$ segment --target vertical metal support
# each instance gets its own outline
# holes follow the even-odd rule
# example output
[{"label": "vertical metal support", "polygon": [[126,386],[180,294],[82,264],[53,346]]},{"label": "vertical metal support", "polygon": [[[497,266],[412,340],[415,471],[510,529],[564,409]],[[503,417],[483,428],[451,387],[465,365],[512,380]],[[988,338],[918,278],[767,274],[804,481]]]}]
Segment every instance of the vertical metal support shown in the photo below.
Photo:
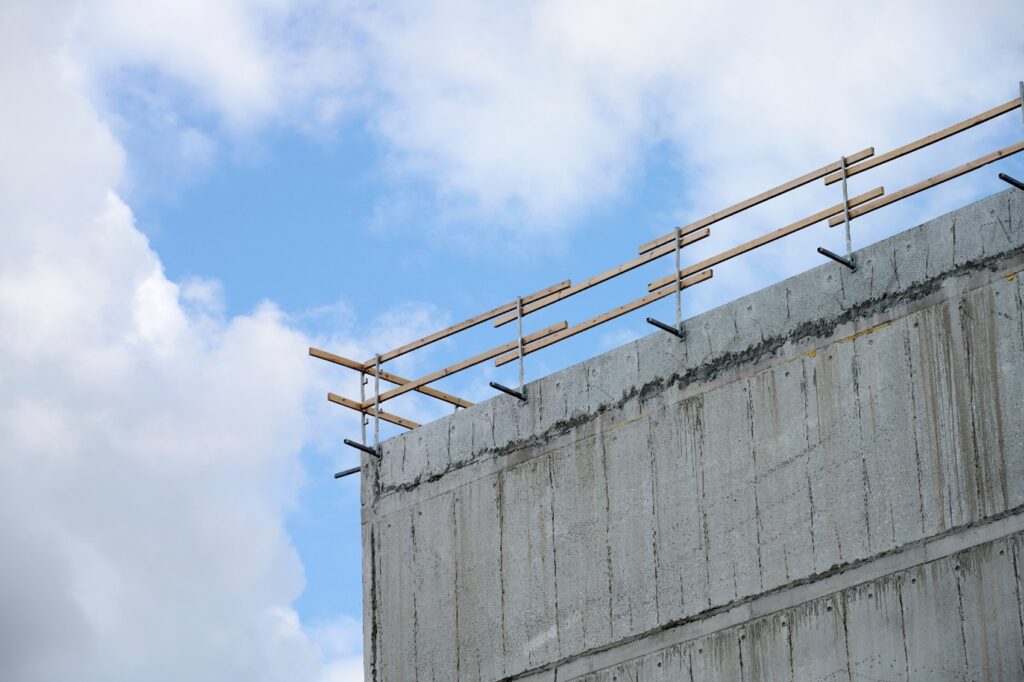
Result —
[{"label": "vertical metal support", "polygon": [[850,220],[850,212],[849,208],[847,161],[846,156],[841,156],[841,170],[843,201],[843,211],[846,243],[847,259],[853,266],[851,269],[855,269],[856,262],[852,252],[852,242]]},{"label": "vertical metal support", "polygon": [[[365,388],[368,380],[365,372],[360,372],[360,405],[365,404],[366,399],[365,392]],[[367,418],[365,412],[360,412],[361,430],[361,444],[365,446],[366,444],[366,434]]]},{"label": "vertical metal support", "polygon": [[675,232],[676,232],[675,247],[675,263],[676,285],[675,297],[676,315],[676,327],[677,331],[682,332],[682,305],[681,301],[682,281],[681,263],[682,231],[681,227],[677,226]]},{"label": "vertical metal support", "polygon": [[523,315],[523,300],[521,296],[517,298],[517,315],[518,337],[518,353],[519,375],[519,392],[525,395],[524,387],[525,383],[524,352],[524,346],[523,325],[522,321]]},{"label": "vertical metal support", "polygon": [[380,379],[380,354],[375,354],[375,394],[374,435],[374,450],[379,453],[379,427],[380,421],[379,417],[380,409],[380,389],[379,385]]}]

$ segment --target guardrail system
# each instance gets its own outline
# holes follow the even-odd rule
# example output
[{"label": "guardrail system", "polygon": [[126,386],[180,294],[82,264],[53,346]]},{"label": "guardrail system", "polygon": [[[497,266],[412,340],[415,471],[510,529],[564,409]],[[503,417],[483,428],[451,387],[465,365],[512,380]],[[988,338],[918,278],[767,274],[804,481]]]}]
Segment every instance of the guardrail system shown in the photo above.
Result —
[{"label": "guardrail system", "polygon": [[[637,257],[574,285],[569,279],[517,299],[362,362],[311,347],[308,354],[360,373],[360,399],[356,401],[329,392],[328,400],[361,414],[361,442],[345,439],[346,444],[380,458],[380,420],[414,430],[420,424],[380,409],[383,402],[413,391],[453,405],[454,409],[471,407],[473,403],[429,386],[433,382],[493,359],[496,366],[519,361],[519,389],[491,382],[491,386],[525,403],[528,399],[525,386],[524,357],[671,295],[675,296],[675,324],[670,324],[648,317],[649,324],[685,340],[682,322],[682,291],[713,278],[713,267],[819,223],[845,227],[846,256],[819,247],[818,252],[852,270],[857,270],[852,248],[851,221],[862,216],[1024,150],[1023,140],[889,194],[880,186],[852,198],[848,194],[848,178],[942,141],[997,117],[1022,108],[1024,82],[1019,83],[1020,97],[878,156],[870,147],[825,165],[641,245]],[[843,201],[684,268],[681,264],[681,250],[711,235],[711,225],[820,179],[827,185],[841,183]],[[570,327],[566,320],[531,333],[523,334],[524,317],[670,254],[675,254],[674,273],[651,282],[646,295]],[[381,368],[384,363],[491,320],[496,328],[516,321],[517,339],[411,381]],[[1024,184],[1000,172],[999,178],[1024,191]],[[373,417],[373,446],[367,444],[368,417]],[[358,466],[335,474],[336,479],[360,471]],[[374,385],[372,397],[367,397],[367,384],[372,376]],[[380,380],[396,385],[382,392]]]}]

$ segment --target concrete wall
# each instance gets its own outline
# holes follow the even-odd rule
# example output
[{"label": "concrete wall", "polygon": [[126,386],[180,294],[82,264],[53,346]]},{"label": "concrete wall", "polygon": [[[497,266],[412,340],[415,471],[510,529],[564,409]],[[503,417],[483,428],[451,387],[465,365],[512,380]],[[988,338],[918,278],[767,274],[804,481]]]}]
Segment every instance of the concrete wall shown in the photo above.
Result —
[{"label": "concrete wall", "polygon": [[1024,193],[1011,189],[860,251],[857,273],[830,263],[687,321],[686,343],[660,332],[530,384],[527,406],[502,396],[384,443],[381,463],[363,461],[364,600],[368,680],[1023,679],[1024,653],[1019,573],[1024,515],[1024,288]]}]

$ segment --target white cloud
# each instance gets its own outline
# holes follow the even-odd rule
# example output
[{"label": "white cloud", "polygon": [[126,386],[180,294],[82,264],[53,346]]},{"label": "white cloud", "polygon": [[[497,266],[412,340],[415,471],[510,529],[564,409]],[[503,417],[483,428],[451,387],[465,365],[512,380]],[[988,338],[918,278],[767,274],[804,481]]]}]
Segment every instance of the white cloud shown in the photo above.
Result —
[{"label": "white cloud", "polygon": [[372,114],[406,172],[413,177],[430,177],[445,202],[464,201],[538,231],[572,224],[584,210],[621,189],[656,143],[667,143],[687,172],[680,196],[690,210],[710,211],[874,142],[880,151],[1012,97],[1024,54],[1017,27],[1024,24],[1024,4],[1008,0],[979,4],[956,2],[868,2],[710,3],[583,1],[481,4],[458,0],[392,4],[366,21],[366,29],[373,38],[374,83],[381,89],[381,107]]},{"label": "white cloud", "polygon": [[123,152],[86,98],[82,75],[64,49],[75,17],[67,4],[4,3],[0,15],[0,193],[0,384],[0,537],[4,538],[0,578],[0,680],[278,680],[359,679],[357,646],[327,651],[290,607],[304,587],[302,566],[282,523],[303,479],[297,453],[311,433],[307,405],[314,391],[322,401],[322,381],[304,352],[308,342],[270,302],[243,316],[224,317],[218,284],[196,279],[180,285],[168,279],[128,207],[115,193],[123,168]]}]

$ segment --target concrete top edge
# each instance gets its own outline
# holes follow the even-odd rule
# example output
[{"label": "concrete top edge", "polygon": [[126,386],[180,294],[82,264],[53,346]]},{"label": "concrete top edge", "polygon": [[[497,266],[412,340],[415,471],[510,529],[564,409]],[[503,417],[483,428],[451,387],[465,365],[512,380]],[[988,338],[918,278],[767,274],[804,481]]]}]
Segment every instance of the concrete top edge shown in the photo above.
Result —
[{"label": "concrete top edge", "polygon": [[598,413],[665,386],[667,378],[685,376],[690,383],[709,380],[716,363],[728,358],[740,363],[756,363],[758,354],[769,353],[798,338],[826,335],[840,322],[877,312],[879,306],[895,305],[903,292],[974,269],[989,267],[992,262],[1024,249],[1024,192],[1009,188],[856,251],[858,269],[856,273],[830,261],[684,321],[687,340],[682,343],[664,332],[656,332],[527,384],[531,401],[524,406],[511,397],[498,396],[383,442],[380,462],[363,461],[363,505],[390,493],[414,487],[480,460],[494,458],[535,443],[544,434],[591,420]]}]

